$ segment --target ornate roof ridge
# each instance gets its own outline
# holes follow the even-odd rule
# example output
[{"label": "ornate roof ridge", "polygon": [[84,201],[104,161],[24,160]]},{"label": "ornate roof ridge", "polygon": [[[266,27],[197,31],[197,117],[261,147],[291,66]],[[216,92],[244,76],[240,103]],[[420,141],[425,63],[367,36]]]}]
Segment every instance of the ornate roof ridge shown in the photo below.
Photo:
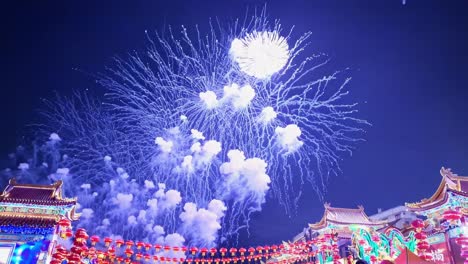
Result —
[{"label": "ornate roof ridge", "polygon": [[11,178],[9,181],[9,185],[7,186],[13,186],[27,188],[46,189],[54,190],[59,188],[63,185],[63,181],[61,180],[59,180],[49,185],[30,184],[22,183],[18,183],[15,178]]},{"label": "ornate roof ridge", "polygon": [[43,200],[39,199],[30,199],[20,198],[2,197],[0,194],[0,202],[22,203],[27,204],[32,204],[36,205],[40,203],[49,204],[57,203],[60,204],[66,204],[66,205],[70,204],[74,204],[77,202],[77,198],[66,198],[58,200],[52,201]]},{"label": "ornate roof ridge", "polygon": [[[364,207],[360,205],[356,208],[345,208],[331,207],[330,203],[325,203],[324,206],[325,208],[324,213],[320,221],[313,224],[309,224],[309,227],[313,229],[321,229],[327,226],[328,222],[340,224],[356,224],[373,226],[380,225],[384,225],[388,222],[383,220],[380,221],[371,219],[364,211]],[[356,221],[351,221],[344,219],[342,221],[339,219],[330,219],[330,214],[336,214],[340,212],[358,214]]]},{"label": "ornate roof ridge", "polygon": [[424,208],[428,206],[432,206],[436,203],[446,201],[446,194],[448,191],[463,195],[468,194],[462,188],[461,182],[468,182],[468,176],[460,176],[452,172],[453,171],[449,168],[442,167],[440,170],[440,174],[442,178],[440,183],[434,194],[428,198],[424,198],[418,202],[408,203],[404,205],[410,209],[416,210]]},{"label": "ornate roof ridge", "polygon": [[358,205],[358,207],[356,208],[348,208],[336,207],[332,207],[330,203],[325,203],[324,206],[326,210],[337,211],[351,211],[364,212],[364,207],[362,205]]},{"label": "ornate roof ridge", "polygon": [[[15,178],[10,179],[8,184],[0,195],[0,201],[3,199],[12,201],[28,202],[35,204],[39,202],[53,202],[72,203],[76,203],[77,198],[64,198],[62,195],[62,189],[63,181],[59,180],[49,185],[30,184],[18,183]],[[41,194],[39,198],[32,196],[26,198],[22,195],[19,197],[11,197],[13,193],[10,193],[16,189],[20,189],[22,190],[26,189],[40,191],[46,191],[46,194]],[[15,195],[19,195],[15,191]],[[48,191],[51,191],[49,196]]]},{"label": "ornate roof ridge", "polygon": [[61,217],[57,215],[51,216],[53,215],[38,215],[34,214],[18,213],[5,212],[1,212],[0,214],[0,218],[6,218],[25,219],[45,219],[50,220],[59,221]]}]

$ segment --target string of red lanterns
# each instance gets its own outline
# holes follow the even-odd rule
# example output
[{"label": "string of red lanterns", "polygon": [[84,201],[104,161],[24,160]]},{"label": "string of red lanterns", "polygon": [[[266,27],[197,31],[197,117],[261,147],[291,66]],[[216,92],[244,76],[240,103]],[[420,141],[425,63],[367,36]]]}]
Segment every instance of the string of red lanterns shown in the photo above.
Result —
[{"label": "string of red lanterns", "polygon": [[[309,260],[317,255],[312,249],[312,244],[317,241],[313,240],[306,242],[287,243],[287,249],[284,244],[267,246],[262,246],[243,248],[211,248],[182,247],[145,243],[141,241],[135,242],[131,240],[115,239],[108,237],[102,239],[98,236],[94,235],[90,237],[87,233],[85,229],[79,228],[75,233],[72,247],[68,251],[61,245],[56,245],[52,258],[51,264],[57,264],[61,263],[66,259],[69,264],[81,263],[82,258],[95,259],[100,263],[139,263],[132,261],[132,258],[137,260],[156,261],[167,264],[171,263],[204,264],[234,263],[235,264],[239,262],[265,260],[278,257],[284,254],[288,254],[293,255],[286,261],[282,261],[273,264],[287,263],[291,263],[301,260]],[[60,237],[65,238],[72,238],[71,226],[67,220],[59,222],[60,230],[59,228]],[[154,255],[149,254],[154,247],[154,253],[164,252],[185,253],[190,253],[189,257],[170,257]],[[95,246],[100,244],[104,244],[105,251],[97,250]],[[117,249],[123,253],[123,256],[116,256]],[[91,246],[89,249],[87,245],[88,239]],[[337,247],[332,247],[335,252],[337,252]]]},{"label": "string of red lanterns", "polygon": [[415,237],[417,242],[416,246],[418,251],[419,258],[420,257],[425,260],[429,260],[431,257],[427,253],[430,247],[429,243],[426,241],[427,237],[427,235],[423,230],[425,226],[425,224],[422,220],[418,219],[415,219],[411,224],[415,231]]},{"label": "string of red lanterns", "polygon": [[[90,237],[84,229],[79,229],[75,232],[73,246],[68,250],[59,245],[55,248],[51,264],[57,264],[67,260],[69,264],[80,263],[82,258],[98,259],[98,263],[133,263],[132,259],[148,261],[152,260],[167,264],[171,263],[204,264],[221,264],[254,261],[271,259],[286,254],[293,255],[287,260],[273,264],[292,263],[299,260],[308,260],[315,259],[318,253],[322,253],[322,257],[331,257],[334,263],[338,263],[340,258],[336,241],[336,236],[332,234],[326,234],[306,242],[289,243],[287,250],[284,245],[261,246],[246,248],[213,248],[181,247],[147,243],[140,241],[117,239],[106,237],[102,239],[98,236],[94,235]],[[429,244],[426,240],[428,235],[423,231],[425,223],[418,219],[412,222],[417,242],[417,247],[420,257],[427,260],[429,256],[425,253],[429,248]],[[62,219],[58,222],[60,238],[72,238],[71,223],[66,219]],[[462,217],[461,213],[455,210],[449,209],[442,214],[443,218],[453,224]],[[468,244],[466,236],[456,240],[462,247],[462,256],[468,260]],[[155,254],[162,252],[168,252],[181,253],[189,256],[181,258],[152,255],[151,250]],[[102,246],[103,243],[105,250],[96,250],[96,245]],[[378,257],[371,255],[371,262],[376,262]],[[116,251],[123,252],[122,256],[117,256]],[[91,247],[86,246],[89,239]]]}]

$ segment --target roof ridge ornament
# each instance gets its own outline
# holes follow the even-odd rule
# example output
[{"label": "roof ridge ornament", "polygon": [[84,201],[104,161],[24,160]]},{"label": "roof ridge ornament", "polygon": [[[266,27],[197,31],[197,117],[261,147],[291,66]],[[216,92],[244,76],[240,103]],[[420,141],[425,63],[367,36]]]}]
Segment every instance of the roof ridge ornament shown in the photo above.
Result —
[{"label": "roof ridge ornament", "polygon": [[442,167],[440,171],[440,173],[444,180],[448,188],[457,190],[458,188],[457,183],[453,181],[454,176],[459,176],[456,174],[452,173],[452,172],[450,168],[445,169],[447,168]]}]

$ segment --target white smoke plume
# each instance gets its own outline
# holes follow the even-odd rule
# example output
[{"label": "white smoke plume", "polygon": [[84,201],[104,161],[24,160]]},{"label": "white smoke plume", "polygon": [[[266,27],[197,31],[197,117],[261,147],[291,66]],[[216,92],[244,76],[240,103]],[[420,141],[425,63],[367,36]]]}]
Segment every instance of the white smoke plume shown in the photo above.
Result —
[{"label": "white smoke plume", "polygon": [[218,104],[218,102],[216,94],[212,91],[207,91],[205,92],[200,92],[199,95],[200,99],[202,100],[205,105],[207,109],[211,109],[215,108]]},{"label": "white smoke plume", "polygon": [[238,150],[230,150],[228,153],[229,162],[223,163],[220,167],[220,172],[226,176],[224,187],[225,189],[222,193],[230,199],[233,199],[237,201],[242,201],[249,198],[253,203],[251,206],[257,210],[261,210],[261,206],[265,201],[265,197],[266,193],[269,189],[269,185],[271,181],[270,177],[266,174],[267,164],[264,160],[257,158],[251,158],[247,159],[242,151]]},{"label": "white smoke plume", "polygon": [[208,209],[202,208],[198,209],[196,204],[192,203],[185,203],[184,210],[179,217],[182,221],[182,227],[184,234],[197,244],[206,246],[207,247],[214,247],[217,236],[217,232],[222,228],[220,222],[227,208],[221,200],[213,200],[208,204]]},{"label": "white smoke plume", "polygon": [[234,83],[229,86],[224,86],[223,90],[224,94],[222,100],[225,101],[231,100],[232,104],[235,109],[242,109],[247,107],[255,97],[255,90],[249,85],[245,85],[241,87],[240,88],[238,84]]},{"label": "white smoke plume", "polygon": [[165,140],[161,137],[156,137],[155,142],[155,144],[157,144],[162,152],[166,153],[170,153],[172,149],[173,145],[173,142],[171,141],[167,141]]},{"label": "white smoke plume", "polygon": [[273,108],[274,107],[269,106],[264,108],[263,108],[260,115],[259,114],[258,120],[260,123],[267,124],[269,123],[277,117],[277,114]]},{"label": "white smoke plume", "polygon": [[303,144],[303,142],[299,140],[299,138],[302,134],[301,130],[297,125],[293,124],[290,124],[285,127],[276,127],[275,132],[277,139],[278,142],[282,148],[287,153],[291,153],[297,151]]}]

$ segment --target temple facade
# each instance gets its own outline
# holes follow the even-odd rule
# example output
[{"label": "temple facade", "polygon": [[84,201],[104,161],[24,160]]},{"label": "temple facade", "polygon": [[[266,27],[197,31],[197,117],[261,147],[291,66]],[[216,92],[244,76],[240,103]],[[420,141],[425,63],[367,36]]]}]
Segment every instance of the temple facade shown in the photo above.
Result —
[{"label": "temple facade", "polygon": [[468,209],[468,177],[458,176],[449,169],[442,168],[440,172],[442,178],[440,184],[432,196],[415,203],[407,203],[369,217],[365,213],[363,207],[353,209],[332,207],[325,203],[324,215],[319,222],[311,224],[292,240],[295,241],[312,241],[320,243],[326,242],[332,246],[331,250],[325,246],[322,255],[318,256],[320,262],[333,262],[352,263],[355,258],[363,259],[370,263],[377,263],[385,259],[394,261],[398,263],[443,263],[458,264],[465,263],[468,252],[468,244],[464,244],[468,235],[467,223]]},{"label": "temple facade", "polygon": [[51,258],[51,254],[57,240],[61,228],[69,226],[72,220],[77,220],[79,215],[75,213],[76,199],[67,199],[62,196],[62,182],[58,181],[50,185],[39,185],[19,184],[13,178],[0,196],[0,263],[49,263]]},{"label": "temple facade", "polygon": [[465,259],[461,255],[461,246],[455,241],[461,236],[468,236],[467,222],[468,210],[468,177],[459,176],[453,173],[448,169],[442,168],[440,172],[442,177],[441,182],[433,195],[429,198],[413,203],[405,203],[408,210],[418,215],[421,219],[425,219],[425,225],[424,229],[428,235],[427,240],[429,247],[427,251],[432,261],[438,263],[464,263]]}]

